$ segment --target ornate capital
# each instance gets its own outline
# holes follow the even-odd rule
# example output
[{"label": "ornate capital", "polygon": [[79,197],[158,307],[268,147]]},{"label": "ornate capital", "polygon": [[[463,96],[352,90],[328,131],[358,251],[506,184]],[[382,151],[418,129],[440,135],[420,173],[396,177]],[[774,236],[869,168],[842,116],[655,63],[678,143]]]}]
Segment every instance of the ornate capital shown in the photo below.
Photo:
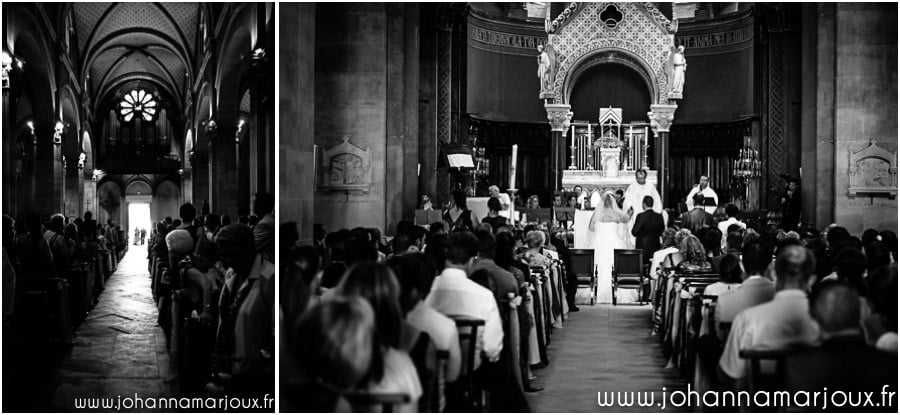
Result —
[{"label": "ornate capital", "polygon": [[96,168],[93,172],[92,181],[97,182],[101,180],[105,175],[105,172],[101,170],[97,169]]},{"label": "ornate capital", "polygon": [[551,126],[551,131],[564,132],[569,128],[571,120],[574,114],[574,113],[570,111],[571,106],[567,104],[545,104],[545,109],[547,113],[548,120]]},{"label": "ornate capital", "polygon": [[672,123],[677,106],[678,105],[650,105],[651,111],[647,113],[650,121],[650,126],[655,135],[662,132],[668,133]]}]

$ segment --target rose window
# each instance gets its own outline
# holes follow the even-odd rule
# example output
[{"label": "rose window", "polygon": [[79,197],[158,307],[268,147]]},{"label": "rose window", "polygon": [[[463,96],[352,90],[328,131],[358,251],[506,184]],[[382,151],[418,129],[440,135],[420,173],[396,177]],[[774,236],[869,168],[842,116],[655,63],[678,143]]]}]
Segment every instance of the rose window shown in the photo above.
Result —
[{"label": "rose window", "polygon": [[125,122],[130,122],[136,116],[142,117],[146,121],[151,121],[156,113],[157,109],[157,102],[154,96],[144,90],[133,90],[125,96],[120,104],[120,114],[123,118]]}]

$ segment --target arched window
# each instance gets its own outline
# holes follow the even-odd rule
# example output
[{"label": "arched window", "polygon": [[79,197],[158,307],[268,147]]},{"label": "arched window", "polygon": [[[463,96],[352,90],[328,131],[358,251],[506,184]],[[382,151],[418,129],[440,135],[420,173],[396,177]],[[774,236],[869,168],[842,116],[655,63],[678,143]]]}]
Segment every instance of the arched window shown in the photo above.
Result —
[{"label": "arched window", "polygon": [[120,114],[125,122],[130,122],[136,116],[141,116],[146,121],[151,121],[157,113],[157,102],[153,94],[142,90],[132,90],[130,93],[126,94],[120,104]]}]

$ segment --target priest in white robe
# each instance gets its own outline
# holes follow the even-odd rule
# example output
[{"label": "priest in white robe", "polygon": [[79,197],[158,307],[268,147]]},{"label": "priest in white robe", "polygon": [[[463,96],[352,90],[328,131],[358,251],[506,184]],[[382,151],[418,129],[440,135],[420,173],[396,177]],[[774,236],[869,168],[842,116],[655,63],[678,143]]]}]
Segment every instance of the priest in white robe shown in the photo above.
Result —
[{"label": "priest in white robe", "polygon": [[719,200],[716,193],[709,185],[709,178],[705,175],[700,177],[699,184],[693,187],[686,197],[686,205],[688,212],[694,208],[693,195],[700,192],[705,197],[714,199],[715,205],[713,206],[705,206],[704,209],[710,214],[714,214],[718,206]]},{"label": "priest in white robe", "polygon": [[653,198],[653,210],[663,215],[664,223],[668,224],[667,212],[663,209],[663,205],[659,193],[654,185],[646,181],[647,177],[647,173],[645,169],[640,169],[635,172],[636,182],[629,185],[624,194],[623,210],[631,216],[627,226],[632,246],[634,246],[634,238],[631,233],[637,215],[643,211],[642,203],[645,196],[649,196]]}]

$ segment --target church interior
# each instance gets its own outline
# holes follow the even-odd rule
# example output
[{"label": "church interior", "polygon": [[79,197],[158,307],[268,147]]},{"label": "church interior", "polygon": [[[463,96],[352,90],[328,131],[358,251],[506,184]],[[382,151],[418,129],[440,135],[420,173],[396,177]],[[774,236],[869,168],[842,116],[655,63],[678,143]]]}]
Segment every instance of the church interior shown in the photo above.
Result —
[{"label": "church interior", "polygon": [[[604,398],[604,392],[646,392],[659,403],[667,391],[732,392],[839,389],[876,392],[897,390],[897,5],[880,3],[772,3],[696,2],[655,3],[475,2],[471,3],[281,3],[279,14],[280,165],[281,409],[325,411],[370,408],[431,411],[580,412],[647,410]],[[658,406],[659,410],[768,410],[763,403],[730,401],[716,406],[705,401]],[[866,411],[897,410],[895,399]],[[784,406],[807,411],[823,410],[796,402]]]},{"label": "church interior", "polygon": [[[237,373],[227,364],[236,339],[251,341],[234,314],[256,300],[235,302],[218,311],[218,296],[225,270],[239,270],[259,256],[262,265],[274,263],[275,125],[275,3],[3,3],[2,94],[3,98],[3,411],[125,410],[130,403],[99,407],[80,398],[178,397],[265,390],[274,395],[274,373]],[[236,247],[250,253],[231,257],[221,262],[220,255]],[[261,341],[272,344],[275,332],[260,330]],[[224,339],[217,338],[216,326],[228,327]],[[218,369],[231,381],[211,380]],[[226,363],[212,364],[210,355]]]}]

